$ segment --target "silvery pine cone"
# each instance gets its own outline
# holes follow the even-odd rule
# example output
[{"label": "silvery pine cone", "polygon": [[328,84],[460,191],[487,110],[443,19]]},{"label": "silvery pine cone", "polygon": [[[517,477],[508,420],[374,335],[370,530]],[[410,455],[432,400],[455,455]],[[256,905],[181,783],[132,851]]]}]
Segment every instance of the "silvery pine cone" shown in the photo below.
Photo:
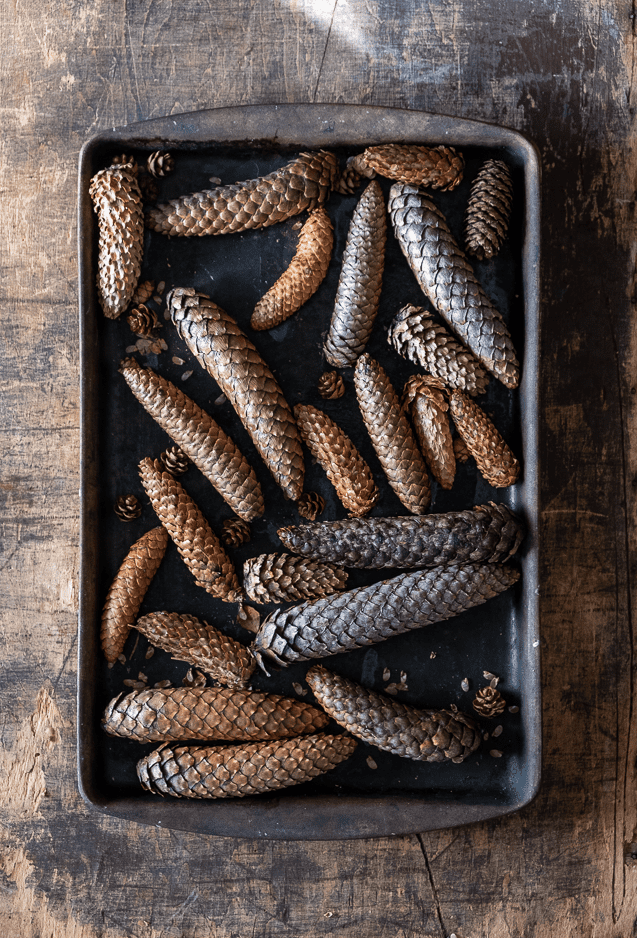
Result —
[{"label": "silvery pine cone", "polygon": [[443,215],[431,199],[414,186],[398,183],[391,187],[388,207],[397,240],[422,290],[440,314],[486,368],[508,388],[516,388],[519,380],[519,365],[510,336],[502,317],[485,294],[464,254],[451,233]]},{"label": "silvery pine cone", "polygon": [[438,566],[429,570],[408,572],[369,586],[354,589],[271,613],[262,623],[251,647],[259,665],[265,670],[263,657],[269,658],[280,666],[369,646],[410,630],[448,619],[484,602],[512,586],[519,578],[519,571],[501,564],[477,564]]},{"label": "silvery pine cone", "polygon": [[246,522],[239,518],[226,519],[222,524],[222,538],[225,544],[233,548],[236,548],[249,541],[251,537],[251,532],[250,527]]},{"label": "silvery pine cone", "polygon": [[318,515],[322,513],[325,507],[325,501],[320,494],[313,492],[304,492],[297,501],[296,506],[299,514],[304,518],[310,521],[314,521]]},{"label": "silvery pine cone", "polygon": [[143,304],[133,308],[127,319],[128,326],[134,334],[143,337],[150,338],[155,336],[159,327],[159,323],[156,313]]},{"label": "silvery pine cone", "polygon": [[314,706],[293,698],[236,688],[188,687],[146,689],[119,696],[109,702],[102,719],[102,727],[109,735],[118,736],[142,742],[165,742],[181,740],[249,740],[279,739],[315,732],[325,726],[328,721],[324,714]]},{"label": "silvery pine cone", "polygon": [[165,469],[174,476],[178,476],[184,474],[188,469],[191,461],[179,446],[173,446],[164,451],[160,455],[160,459]]},{"label": "silvery pine cone", "polygon": [[320,206],[311,212],[301,230],[295,254],[289,266],[257,304],[251,316],[250,325],[254,330],[263,330],[273,328],[289,318],[316,292],[327,274],[331,258],[334,238],[332,224],[324,207]]},{"label": "silvery pine cone", "polygon": [[520,470],[519,462],[494,425],[481,408],[472,399],[455,389],[449,396],[450,412],[458,432],[466,444],[469,451],[474,458],[481,474],[492,486],[500,488],[510,486],[517,480]]},{"label": "silvery pine cone", "polygon": [[142,368],[134,358],[125,358],[120,364],[119,370],[137,399],[157,422],[211,483],[236,514],[248,521],[263,515],[265,509],[261,488],[254,471],[232,440],[210,416],[173,384],[149,368]]},{"label": "silvery pine cone", "polygon": [[344,431],[324,413],[311,405],[299,405],[295,405],[294,412],[303,440],[326,473],[344,507],[351,515],[360,517],[368,513],[379,498],[379,492],[368,465]]},{"label": "silvery pine cone", "polygon": [[330,364],[336,367],[346,367],[354,363],[367,344],[379,308],[385,257],[386,231],[387,227],[384,197],[379,182],[371,182],[364,191],[356,207],[349,228],[331,322],[324,346],[325,357]]},{"label": "silvery pine cone", "polygon": [[463,180],[464,158],[452,148],[443,146],[431,147],[411,145],[385,144],[367,148],[364,152],[348,160],[347,168],[360,173],[371,178],[376,174],[405,183],[449,191],[455,188]]},{"label": "silvery pine cone", "polygon": [[502,713],[506,706],[506,701],[500,692],[495,688],[488,686],[479,690],[473,702],[473,707],[479,715],[487,718],[491,718]]},{"label": "silvery pine cone", "polygon": [[177,547],[179,553],[193,575],[197,584],[213,596],[227,602],[242,601],[243,595],[233,564],[199,508],[182,486],[171,474],[165,471],[161,462],[147,457],[140,462],[139,467],[142,483],[156,513]]},{"label": "silvery pine cone", "polygon": [[327,199],[339,176],[338,162],[334,154],[321,150],[314,153],[303,153],[280,169],[262,177],[235,184],[195,193],[154,207],[147,213],[146,224],[150,229],[169,235],[195,236],[224,234],[269,226],[298,214],[305,210],[310,211]]},{"label": "silvery pine cone", "polygon": [[174,158],[168,151],[153,151],[148,157],[146,165],[149,172],[153,177],[162,177],[174,171]]},{"label": "silvery pine cone", "polygon": [[435,323],[431,316],[424,308],[408,305],[401,309],[394,319],[388,331],[388,341],[400,355],[423,368],[433,376],[442,379],[447,386],[460,389],[473,396],[484,393],[489,381],[489,376],[476,357],[450,334],[442,325]]},{"label": "silvery pine cone", "polygon": [[243,571],[243,585],[249,598],[257,603],[294,602],[329,595],[343,589],[347,580],[347,573],[332,564],[314,561],[284,553],[285,554],[263,554],[245,561]]},{"label": "silvery pine cone", "polygon": [[507,506],[491,502],[473,509],[438,514],[381,518],[358,518],[280,528],[277,533],[286,548],[298,555],[347,567],[380,569],[426,567],[449,564],[507,561],[517,550],[525,533],[522,522]]},{"label": "silvery pine cone", "polygon": [[114,508],[115,513],[122,521],[131,521],[141,516],[142,507],[135,495],[130,494],[118,497],[115,503]]},{"label": "silvery pine cone", "polygon": [[445,392],[445,384],[441,379],[428,376],[414,375],[408,379],[403,392],[403,402],[410,415],[421,451],[433,476],[444,489],[451,489],[454,481],[456,468],[452,437],[448,414],[449,406]]},{"label": "silvery pine cone", "polygon": [[191,798],[221,798],[240,797],[269,792],[305,782],[329,771],[352,754],[357,744],[353,737],[342,735],[316,734],[277,742],[265,742],[219,747],[162,747],[141,759],[137,765],[138,776],[143,787],[154,793]]},{"label": "silvery pine cone", "polygon": [[164,527],[160,526],[149,531],[133,544],[123,561],[109,589],[102,613],[101,624],[101,645],[108,662],[115,662],[122,651],[129,632],[136,618],[146,592],[164,556],[168,542],[168,535]]},{"label": "silvery pine cone", "polygon": [[460,763],[480,746],[481,732],[473,719],[463,713],[440,710],[422,710],[406,705],[330,672],[317,664],[307,672],[306,679],[318,702],[338,724],[363,741],[398,756],[419,761]]},{"label": "silvery pine cone", "polygon": [[488,160],[482,166],[472,184],[465,213],[464,226],[464,235],[467,252],[481,260],[489,259],[499,252],[508,229],[513,193],[513,186],[511,172],[507,164],[500,160]]},{"label": "silvery pine cone", "polygon": [[415,515],[426,511],[431,502],[431,489],[425,463],[418,448],[413,432],[404,413],[397,395],[383,367],[367,354],[362,354],[357,362],[354,373],[354,382],[358,403],[366,427],[380,462],[390,485],[404,506]]},{"label": "silvery pine cone", "polygon": [[345,388],[342,376],[335,371],[330,371],[322,374],[319,379],[318,384],[318,392],[323,399],[340,399],[344,394]]},{"label": "silvery pine cone", "polygon": [[97,284],[99,301],[105,315],[109,318],[117,318],[129,305],[135,292],[141,269],[144,231],[141,193],[132,161],[122,165],[113,165],[100,171],[92,178],[89,191],[98,218],[99,232],[99,248]]},{"label": "silvery pine cone", "polygon": [[171,291],[167,298],[172,320],[179,334],[201,365],[210,373],[234,408],[267,466],[288,499],[295,501],[303,491],[304,468],[303,453],[299,432],[289,406],[278,383],[264,360],[233,318],[203,294],[196,293],[193,288],[179,288]]},{"label": "silvery pine cone", "polygon": [[148,614],[138,619],[134,626],[154,646],[170,653],[174,659],[184,661],[210,675],[213,679],[226,686],[245,686],[253,673],[255,665],[254,658],[247,648],[205,622],[188,615],[162,611]]}]

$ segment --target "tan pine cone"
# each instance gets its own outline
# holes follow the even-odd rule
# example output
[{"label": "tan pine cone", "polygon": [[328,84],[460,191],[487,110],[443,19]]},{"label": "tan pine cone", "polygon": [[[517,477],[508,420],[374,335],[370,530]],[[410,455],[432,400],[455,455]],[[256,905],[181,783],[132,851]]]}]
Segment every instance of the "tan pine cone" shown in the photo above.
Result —
[{"label": "tan pine cone", "polygon": [[127,166],[137,176],[139,169],[137,161],[133,155],[120,154],[113,157],[111,165],[119,167]]},{"label": "tan pine cone", "polygon": [[511,172],[507,164],[500,160],[488,160],[481,167],[471,187],[464,220],[464,234],[467,253],[481,260],[489,259],[499,252],[507,233],[513,195],[513,185]]},{"label": "tan pine cone", "polygon": [[163,177],[174,171],[174,159],[170,152],[157,150],[148,156],[146,165],[149,173],[154,177]]},{"label": "tan pine cone", "polygon": [[494,487],[506,487],[512,485],[517,480],[520,470],[519,462],[496,428],[481,408],[470,398],[457,389],[450,393],[450,412],[459,434],[463,439],[469,451],[474,458],[481,474]]},{"label": "tan pine cone", "polygon": [[146,280],[138,284],[132,299],[133,305],[137,306],[142,304],[146,304],[149,299],[151,299],[155,292],[155,281]]},{"label": "tan pine cone", "polygon": [[134,334],[146,338],[155,338],[160,325],[156,313],[143,304],[133,308],[127,319],[128,326]]},{"label": "tan pine cone", "polygon": [[358,743],[351,736],[315,735],[276,742],[266,742],[220,747],[162,747],[140,760],[137,765],[138,776],[143,787],[155,793],[190,798],[218,798],[243,797],[280,789],[305,782],[332,769],[351,755]]},{"label": "tan pine cone", "polygon": [[180,447],[174,446],[162,452],[159,457],[166,471],[175,476],[183,475],[188,469],[190,465],[190,460]]},{"label": "tan pine cone", "polygon": [[311,212],[301,230],[295,254],[289,266],[257,304],[252,314],[250,325],[254,330],[263,330],[273,328],[289,318],[316,292],[327,274],[332,254],[334,238],[332,224],[324,207],[320,206]]},{"label": "tan pine cone", "polygon": [[479,690],[472,704],[477,713],[486,718],[491,718],[502,713],[506,706],[506,701],[500,692],[495,688],[488,686]]},{"label": "tan pine cone", "polygon": [[103,609],[101,621],[101,645],[108,662],[115,662],[122,651],[130,629],[136,618],[146,592],[164,556],[168,542],[168,533],[160,526],[149,531],[135,542],[124,559],[109,589]]},{"label": "tan pine cone", "polygon": [[131,521],[141,516],[142,509],[141,505],[135,495],[130,494],[118,497],[114,505],[114,511],[119,518],[124,521]]},{"label": "tan pine cone", "polygon": [[349,438],[334,421],[321,411],[310,405],[299,405],[293,408],[299,429],[304,441],[327,475],[343,505],[351,515],[360,517],[368,513],[380,496],[369,467]]},{"label": "tan pine cone", "polygon": [[[354,158],[350,156],[337,182],[333,187],[333,191],[343,195],[350,195],[354,194],[360,185],[363,177],[353,164]],[[372,178],[376,174],[372,172],[368,178]]]},{"label": "tan pine cone", "polygon": [[444,392],[445,384],[441,379],[428,376],[414,375],[408,379],[403,392],[403,402],[410,414],[419,444],[428,466],[434,477],[444,489],[452,489],[456,470],[454,449],[448,414],[449,406]]},{"label": "tan pine cone", "polygon": [[246,522],[239,518],[226,519],[222,524],[222,538],[225,544],[233,548],[236,548],[249,541],[251,537],[251,532],[250,527]]},{"label": "tan pine cone", "polygon": [[290,602],[301,601],[329,595],[344,588],[347,580],[347,572],[332,564],[308,560],[285,553],[277,554],[260,554],[246,561],[243,570],[243,584],[249,598],[257,603]]},{"label": "tan pine cone", "polygon": [[453,439],[453,446],[456,462],[463,464],[467,462],[471,455],[463,438],[458,436]]},{"label": "tan pine cone", "polygon": [[385,144],[367,148],[363,153],[353,158],[350,165],[353,170],[368,175],[371,171],[384,177],[405,183],[449,191],[455,188],[463,178],[464,162],[463,157],[452,148],[443,146],[431,147],[411,145]]},{"label": "tan pine cone", "polygon": [[301,495],[296,504],[299,514],[304,518],[310,521],[314,521],[323,511],[325,507],[325,501],[320,494],[313,492],[306,492]]},{"label": "tan pine cone", "polygon": [[318,392],[323,399],[339,399],[345,394],[345,388],[343,378],[335,371],[330,371],[322,374],[319,379],[318,384]]}]

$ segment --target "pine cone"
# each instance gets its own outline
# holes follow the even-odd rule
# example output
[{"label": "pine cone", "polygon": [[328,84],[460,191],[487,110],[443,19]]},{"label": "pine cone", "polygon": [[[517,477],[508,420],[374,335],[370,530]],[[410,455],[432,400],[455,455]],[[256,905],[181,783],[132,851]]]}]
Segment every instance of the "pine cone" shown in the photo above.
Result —
[{"label": "pine cone", "polygon": [[338,162],[334,154],[321,150],[315,153],[304,153],[280,169],[263,177],[236,184],[199,192],[157,206],[148,213],[146,223],[151,229],[169,235],[195,236],[224,234],[269,226],[322,204],[328,197],[339,174]]},{"label": "pine cone", "polygon": [[397,240],[422,290],[445,320],[488,370],[508,388],[516,388],[519,380],[519,366],[510,336],[502,318],[485,294],[464,254],[453,237],[442,213],[430,199],[413,186],[395,183],[390,189],[389,210]]},{"label": "pine cone", "polygon": [[299,514],[303,517],[310,521],[314,521],[318,515],[322,513],[325,507],[325,502],[323,498],[320,494],[313,492],[306,492],[301,495],[296,504]]},{"label": "pine cone", "polygon": [[136,618],[146,592],[163,558],[168,542],[168,535],[164,528],[160,526],[149,531],[135,542],[124,559],[109,589],[103,609],[101,621],[101,645],[108,662],[115,662],[121,653],[130,629]]},{"label": "pine cone", "polygon": [[142,368],[132,357],[122,360],[119,369],[136,398],[211,483],[231,508],[243,519],[249,521],[264,514],[263,495],[255,472],[231,439],[212,418],[172,383],[158,375],[149,368]]},{"label": "pine cone", "polygon": [[286,554],[262,554],[245,562],[243,570],[243,583],[248,597],[257,603],[286,602],[301,601],[329,595],[343,589],[347,580],[347,573],[332,564],[313,561]]},{"label": "pine cone", "polygon": [[358,743],[352,737],[318,734],[279,742],[266,742],[220,747],[162,747],[141,759],[137,765],[138,776],[143,787],[155,793],[191,798],[219,798],[242,797],[280,789],[305,782],[330,770],[350,756]]},{"label": "pine cone", "polygon": [[464,159],[452,148],[443,146],[431,147],[408,145],[386,144],[367,148],[364,152],[352,160],[351,168],[367,175],[370,170],[384,177],[408,184],[425,186],[446,191],[454,189],[463,179]]},{"label": "pine cone", "polygon": [[191,287],[172,290],[167,298],[172,320],[179,334],[202,366],[211,374],[236,411],[273,476],[288,498],[295,501],[303,490],[304,467],[302,446],[297,427],[288,404],[271,371],[254,346],[240,329],[235,320],[203,294],[198,294]]},{"label": "pine cone", "polygon": [[444,393],[445,385],[441,379],[427,376],[414,375],[408,379],[403,392],[403,404],[409,411],[421,451],[434,477],[443,488],[452,489],[456,468],[452,437],[448,414],[449,405]]},{"label": "pine cone", "polygon": [[250,322],[251,327],[256,330],[263,330],[273,328],[289,318],[316,292],[327,274],[332,254],[334,238],[332,224],[324,207],[320,206],[311,212],[301,231],[295,254],[288,268],[261,299],[254,309]]},{"label": "pine cone", "polygon": [[124,521],[131,521],[141,516],[142,507],[135,495],[130,494],[118,497],[114,505],[114,511],[119,518]]},{"label": "pine cone", "polygon": [[318,702],[337,723],[365,742],[401,757],[419,761],[460,763],[480,746],[481,734],[475,721],[464,713],[441,710],[422,710],[406,705],[335,674],[320,666],[314,666],[307,672],[306,679]]},{"label": "pine cone", "polygon": [[364,422],[376,452],[390,485],[404,506],[414,514],[421,514],[429,507],[431,499],[431,489],[426,467],[418,448],[412,431],[402,409],[397,395],[384,369],[367,354],[363,354],[357,361],[354,373],[354,383],[358,402]]},{"label": "pine cone", "polygon": [[166,471],[175,476],[183,475],[188,469],[190,464],[190,460],[186,454],[177,446],[173,446],[160,454],[160,459]]},{"label": "pine cone", "polygon": [[157,331],[160,327],[156,313],[143,304],[141,304],[137,307],[133,308],[127,319],[128,324],[132,332],[136,335],[147,338],[152,338],[156,337]]},{"label": "pine cone", "polygon": [[369,512],[378,499],[379,493],[369,467],[349,438],[334,421],[321,411],[311,405],[295,405],[294,412],[303,440],[326,473],[341,502],[351,515],[362,516]]},{"label": "pine cone", "polygon": [[346,567],[379,569],[425,567],[449,564],[506,561],[516,552],[523,538],[524,530],[522,523],[508,507],[491,502],[473,509],[432,515],[352,519],[280,528],[277,533],[285,547],[297,555]]},{"label": "pine cone", "polygon": [[322,374],[319,379],[318,384],[318,392],[323,399],[339,399],[345,394],[345,388],[343,378],[335,371],[330,371]]},{"label": "pine cone", "polygon": [[246,522],[239,518],[226,519],[222,524],[222,539],[226,545],[233,548],[237,548],[250,540],[251,536],[250,526]]},{"label": "pine cone", "polygon": [[481,260],[488,259],[496,255],[500,250],[508,229],[513,193],[513,184],[510,168],[501,160],[488,160],[482,166],[471,187],[464,220],[465,228],[464,234],[467,252]]},{"label": "pine cone", "polygon": [[[342,171],[340,176],[333,188],[333,191],[343,195],[350,195],[354,194],[361,184],[363,177],[353,164],[354,158],[350,157],[347,161],[346,165]],[[374,173],[368,178],[373,178]]]},{"label": "pine cone", "polygon": [[500,488],[510,486],[517,480],[520,470],[520,464],[510,448],[485,413],[475,402],[458,390],[454,390],[450,396],[450,411],[458,432],[462,436],[482,475],[492,486]]},{"label": "pine cone", "polygon": [[454,454],[457,462],[463,464],[467,462],[471,455],[463,438],[459,436],[453,439]]},{"label": "pine cone", "polygon": [[99,222],[99,249],[97,285],[100,305],[108,318],[117,318],[129,305],[136,288],[141,269],[144,232],[140,190],[132,162],[119,166],[115,164],[97,173],[92,179],[89,191]]},{"label": "pine cone", "polygon": [[257,662],[264,668],[262,657],[267,656],[277,664],[285,666],[292,662],[331,655],[374,644],[405,632],[436,622],[441,622],[482,603],[512,586],[519,578],[519,572],[511,567],[495,564],[468,564],[437,567],[429,570],[408,572],[376,584],[347,591],[271,613],[262,623],[252,645]]},{"label": "pine cone", "polygon": [[173,156],[169,152],[157,150],[150,154],[147,159],[147,168],[150,174],[154,177],[163,177],[173,172],[175,163]]},{"label": "pine cone", "polygon": [[433,376],[442,379],[447,386],[460,389],[473,396],[484,393],[489,381],[489,376],[472,353],[451,336],[443,326],[436,323],[424,308],[407,305],[397,314],[388,331],[388,341],[400,355],[425,369]]},{"label": "pine cone", "polygon": [[137,175],[139,170],[137,162],[134,155],[120,154],[113,157],[111,165],[119,167],[128,167],[133,174]]},{"label": "pine cone", "polygon": [[146,303],[155,293],[155,281],[146,280],[139,284],[136,289],[132,301],[133,305],[138,306]]},{"label": "pine cone", "polygon": [[246,685],[254,670],[255,660],[247,648],[210,625],[191,616],[168,612],[154,612],[138,619],[134,626],[153,645],[171,654],[175,660],[184,661],[208,674],[215,680],[224,685],[239,687]]},{"label": "pine cone", "polygon": [[503,712],[506,706],[506,702],[501,693],[495,688],[488,686],[479,690],[472,704],[477,713],[486,718],[491,718]]},{"label": "pine cone", "polygon": [[354,363],[367,344],[379,306],[384,266],[387,222],[383,193],[378,182],[372,182],[365,189],[356,207],[349,228],[331,322],[324,348],[326,359],[333,366],[346,367]]}]

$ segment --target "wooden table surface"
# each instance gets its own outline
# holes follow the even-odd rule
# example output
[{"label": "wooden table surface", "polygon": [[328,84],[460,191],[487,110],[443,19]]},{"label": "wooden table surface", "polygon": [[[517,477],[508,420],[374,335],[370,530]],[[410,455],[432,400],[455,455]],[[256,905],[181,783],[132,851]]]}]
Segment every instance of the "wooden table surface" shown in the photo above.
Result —
[{"label": "wooden table surface", "polygon": [[[635,148],[635,16],[630,3],[553,0],[258,0],[93,0],[15,0],[0,7],[0,123],[1,453],[0,621],[2,632],[0,926],[7,938],[174,938],[292,936],[515,938],[526,936],[625,938],[637,935],[637,823],[635,781],[634,593],[637,469],[634,207],[637,154]],[[282,102],[361,103],[419,109],[499,123],[526,132],[540,147],[543,164],[543,287],[541,453],[544,758],[542,791],[534,803],[512,817],[458,829],[405,837],[338,842],[270,842],[208,837],[127,824],[88,810],[77,793],[75,777],[75,709],[79,488],[79,398],[76,219],[76,176],[79,147],[95,132],[146,118],[216,106]]]}]

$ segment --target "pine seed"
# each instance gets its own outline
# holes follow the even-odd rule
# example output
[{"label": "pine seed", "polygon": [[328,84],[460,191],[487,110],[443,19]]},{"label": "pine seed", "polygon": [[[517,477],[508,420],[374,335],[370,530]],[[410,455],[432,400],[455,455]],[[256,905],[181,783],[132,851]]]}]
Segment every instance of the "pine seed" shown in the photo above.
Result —
[{"label": "pine seed", "polygon": [[519,711],[519,707],[514,705],[515,706],[511,706],[508,708],[509,712],[514,713],[518,713]]},{"label": "pine seed", "polygon": [[383,672],[382,680],[385,682],[389,681],[391,674],[391,672],[389,668],[385,668]]},{"label": "pine seed", "polygon": [[147,660],[153,657],[154,653],[155,653],[155,649],[153,646],[149,646],[145,654],[145,659]]},{"label": "pine seed", "polygon": [[492,736],[495,738],[500,736],[503,731],[503,726],[498,724],[492,732]]},{"label": "pine seed", "polygon": [[462,680],[461,685],[461,690],[465,692],[469,691],[469,687],[470,687],[468,679],[466,677]]},{"label": "pine seed", "polygon": [[499,758],[503,755],[502,751],[496,749],[492,749],[491,751],[490,749],[490,755],[495,758]]},{"label": "pine seed", "polygon": [[367,764],[368,765],[370,769],[374,769],[374,770],[378,768],[377,764],[373,758],[372,756],[368,756],[366,760]]}]

